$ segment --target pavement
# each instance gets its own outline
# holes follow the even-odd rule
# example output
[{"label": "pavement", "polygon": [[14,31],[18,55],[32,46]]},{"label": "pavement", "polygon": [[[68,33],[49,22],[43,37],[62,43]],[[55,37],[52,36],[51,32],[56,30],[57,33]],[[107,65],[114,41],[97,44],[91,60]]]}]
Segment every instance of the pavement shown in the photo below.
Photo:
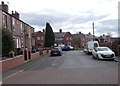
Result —
[{"label": "pavement", "polygon": [[[95,84],[95,85],[87,85],[90,86],[96,86],[97,83],[98,84],[108,84],[103,86],[116,86],[118,85],[113,85],[118,83],[118,67],[117,62],[111,61],[99,61],[95,59],[92,59],[92,57],[84,54],[83,52],[75,51],[64,52],[63,56],[55,57],[50,57],[49,59],[47,55],[41,58],[38,58],[25,63],[25,64],[18,67],[12,69],[3,73],[3,82],[1,82],[5,85],[6,84]],[[85,85],[80,85],[83,86]],[[111,85],[109,85],[110,83]],[[117,57],[116,58],[117,60]],[[100,85],[97,85],[98,86]]]},{"label": "pavement", "polygon": [[3,72],[2,75],[2,79],[8,76],[10,76],[10,75],[20,71],[24,71],[28,69],[28,68],[31,64],[35,64],[36,62],[36,61],[40,60],[41,61],[47,58],[48,55],[44,55],[44,56],[39,57],[41,58],[35,58],[37,59],[30,60],[21,65],[18,66],[14,68],[12,68],[8,70]]},{"label": "pavement", "polygon": [[116,62],[120,62],[120,56],[116,56],[115,59]]}]

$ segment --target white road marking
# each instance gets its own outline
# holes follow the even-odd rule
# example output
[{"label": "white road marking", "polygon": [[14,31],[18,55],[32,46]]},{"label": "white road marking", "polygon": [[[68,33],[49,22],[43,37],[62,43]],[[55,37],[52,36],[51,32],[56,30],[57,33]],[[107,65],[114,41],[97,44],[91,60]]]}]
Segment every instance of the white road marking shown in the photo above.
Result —
[{"label": "white road marking", "polygon": [[55,66],[57,64],[52,64],[52,66]]},{"label": "white road marking", "polygon": [[19,73],[24,71],[25,70],[21,70],[17,72],[4,78],[5,79],[9,78]]}]

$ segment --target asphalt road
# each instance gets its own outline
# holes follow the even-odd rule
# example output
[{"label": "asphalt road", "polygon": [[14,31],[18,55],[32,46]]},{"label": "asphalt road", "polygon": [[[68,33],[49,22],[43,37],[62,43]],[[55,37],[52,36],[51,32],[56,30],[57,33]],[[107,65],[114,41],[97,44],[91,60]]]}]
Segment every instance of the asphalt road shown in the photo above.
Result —
[{"label": "asphalt road", "polygon": [[8,76],[3,79],[3,84],[118,84],[118,63],[114,61],[104,60],[100,60],[92,59],[92,57],[91,55],[87,55],[85,54],[81,51],[67,51],[62,53],[64,54],[61,56],[52,56],[54,57],[49,56],[49,55],[44,58],[39,60],[39,59],[35,61],[35,62],[28,65],[24,68],[11,75]]}]

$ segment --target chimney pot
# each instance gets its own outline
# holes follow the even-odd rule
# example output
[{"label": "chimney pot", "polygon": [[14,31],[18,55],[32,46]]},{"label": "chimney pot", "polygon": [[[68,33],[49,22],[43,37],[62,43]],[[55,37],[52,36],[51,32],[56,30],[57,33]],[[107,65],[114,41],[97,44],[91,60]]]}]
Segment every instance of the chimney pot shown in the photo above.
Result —
[{"label": "chimney pot", "polygon": [[14,14],[14,11],[12,11],[12,14]]},{"label": "chimney pot", "polygon": [[4,4],[3,0],[2,2],[1,2],[3,6]]},{"label": "chimney pot", "polygon": [[62,33],[62,29],[60,29],[59,32]]}]

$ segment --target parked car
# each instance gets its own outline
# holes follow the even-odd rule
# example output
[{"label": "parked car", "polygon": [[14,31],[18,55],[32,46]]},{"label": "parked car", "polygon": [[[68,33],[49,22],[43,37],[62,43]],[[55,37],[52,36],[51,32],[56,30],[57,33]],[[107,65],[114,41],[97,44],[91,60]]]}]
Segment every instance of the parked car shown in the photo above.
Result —
[{"label": "parked car", "polygon": [[83,51],[85,54],[87,51],[87,49],[85,45]]},{"label": "parked car", "polygon": [[99,47],[99,45],[98,41],[88,41],[86,45],[86,54],[92,54],[92,50],[97,47]]},{"label": "parked car", "polygon": [[71,49],[69,50],[74,50],[74,47],[70,45],[67,46]]},{"label": "parked car", "polygon": [[53,47],[51,50],[51,54],[50,52],[51,56],[61,56],[62,54],[62,49],[59,47]]},{"label": "parked car", "polygon": [[95,58],[99,60],[100,59],[113,59],[114,61],[115,55],[115,54],[112,50],[107,47],[97,47],[95,48],[94,48],[92,52],[93,58]]},{"label": "parked car", "polygon": [[62,47],[62,51],[70,51],[70,47],[67,45],[66,45]]}]

